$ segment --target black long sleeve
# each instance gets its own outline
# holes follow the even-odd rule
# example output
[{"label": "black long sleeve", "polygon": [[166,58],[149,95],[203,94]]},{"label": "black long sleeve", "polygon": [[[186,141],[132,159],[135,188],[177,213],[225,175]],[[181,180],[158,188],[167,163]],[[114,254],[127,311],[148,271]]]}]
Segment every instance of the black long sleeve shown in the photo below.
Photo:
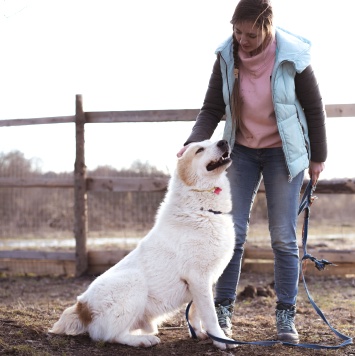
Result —
[{"label": "black long sleeve", "polygon": [[295,79],[295,86],[296,94],[303,108],[306,117],[311,148],[311,160],[315,162],[325,162],[327,155],[327,146],[325,122],[325,114],[324,107],[317,80],[314,74],[312,67],[308,66],[303,72],[296,74]]},{"label": "black long sleeve", "polygon": [[203,105],[196,119],[196,122],[189,137],[185,143],[185,145],[189,143],[202,141],[211,137],[221,119],[225,113],[225,103],[223,98],[222,83],[222,79],[219,59],[217,59],[214,64],[207,91],[205,97]]}]

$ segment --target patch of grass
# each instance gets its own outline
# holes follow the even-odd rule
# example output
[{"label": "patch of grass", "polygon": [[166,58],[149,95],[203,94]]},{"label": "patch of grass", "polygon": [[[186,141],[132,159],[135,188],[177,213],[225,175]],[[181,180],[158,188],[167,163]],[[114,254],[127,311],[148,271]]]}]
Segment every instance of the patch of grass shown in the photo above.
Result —
[{"label": "patch of grass", "polygon": [[49,344],[54,348],[52,349],[58,350],[69,347],[70,345],[70,343],[68,339],[64,337],[54,337],[49,339]]},{"label": "patch of grass", "polygon": [[26,345],[20,344],[22,345],[17,345],[11,348],[15,351],[23,355],[35,355],[35,351],[31,346],[27,345]]},{"label": "patch of grass", "polygon": [[6,342],[1,338],[0,339],[0,347],[5,348],[9,347],[8,346]]},{"label": "patch of grass", "polygon": [[107,344],[103,341],[99,341],[95,343],[96,347],[100,348],[104,348],[106,345]]}]

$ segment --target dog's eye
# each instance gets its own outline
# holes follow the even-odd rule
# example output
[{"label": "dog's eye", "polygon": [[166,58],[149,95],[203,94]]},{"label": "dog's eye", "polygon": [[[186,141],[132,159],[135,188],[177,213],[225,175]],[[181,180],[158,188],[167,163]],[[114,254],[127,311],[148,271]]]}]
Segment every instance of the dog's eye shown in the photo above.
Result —
[{"label": "dog's eye", "polygon": [[204,148],[202,147],[200,148],[196,151],[196,155],[197,154],[201,152],[204,151]]}]

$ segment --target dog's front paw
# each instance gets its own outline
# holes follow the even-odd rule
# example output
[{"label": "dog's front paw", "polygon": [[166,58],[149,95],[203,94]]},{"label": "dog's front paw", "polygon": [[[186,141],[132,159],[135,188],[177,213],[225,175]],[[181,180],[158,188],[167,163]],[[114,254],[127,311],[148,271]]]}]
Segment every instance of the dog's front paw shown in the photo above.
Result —
[{"label": "dog's front paw", "polygon": [[232,349],[237,347],[239,345],[235,344],[226,344],[228,349]]},{"label": "dog's front paw", "polygon": [[[218,341],[214,340],[212,335],[213,344],[218,348],[222,350],[235,348],[239,345],[232,343],[225,343]],[[225,336],[223,332],[221,337],[220,335],[219,338],[225,340],[225,341],[229,340],[230,341],[234,341],[233,339]]]},{"label": "dog's front paw", "polygon": [[227,348],[230,349],[236,348],[239,345],[235,344],[227,344],[215,341],[213,341],[213,344],[218,348],[222,350],[226,350]]},{"label": "dog's front paw", "polygon": [[[205,340],[209,338],[209,337],[206,332],[202,329],[196,330],[196,329],[194,330],[196,335],[198,339],[203,340]],[[192,337],[191,332],[189,332],[190,336],[191,337]]]},{"label": "dog's front paw", "polygon": [[137,346],[142,347],[151,347],[156,345],[160,343],[160,339],[157,337],[153,335],[142,335],[140,336],[139,345]]},{"label": "dog's front paw", "polygon": [[218,348],[221,350],[226,350],[227,346],[225,343],[223,343],[216,341],[213,340],[213,344]]}]

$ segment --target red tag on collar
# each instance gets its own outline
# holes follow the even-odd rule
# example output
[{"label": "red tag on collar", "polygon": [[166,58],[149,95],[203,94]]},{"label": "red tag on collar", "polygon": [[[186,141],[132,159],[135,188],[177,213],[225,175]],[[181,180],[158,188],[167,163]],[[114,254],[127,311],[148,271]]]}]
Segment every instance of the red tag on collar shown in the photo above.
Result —
[{"label": "red tag on collar", "polygon": [[220,187],[216,187],[214,190],[215,195],[216,194],[219,194],[222,190]]}]

